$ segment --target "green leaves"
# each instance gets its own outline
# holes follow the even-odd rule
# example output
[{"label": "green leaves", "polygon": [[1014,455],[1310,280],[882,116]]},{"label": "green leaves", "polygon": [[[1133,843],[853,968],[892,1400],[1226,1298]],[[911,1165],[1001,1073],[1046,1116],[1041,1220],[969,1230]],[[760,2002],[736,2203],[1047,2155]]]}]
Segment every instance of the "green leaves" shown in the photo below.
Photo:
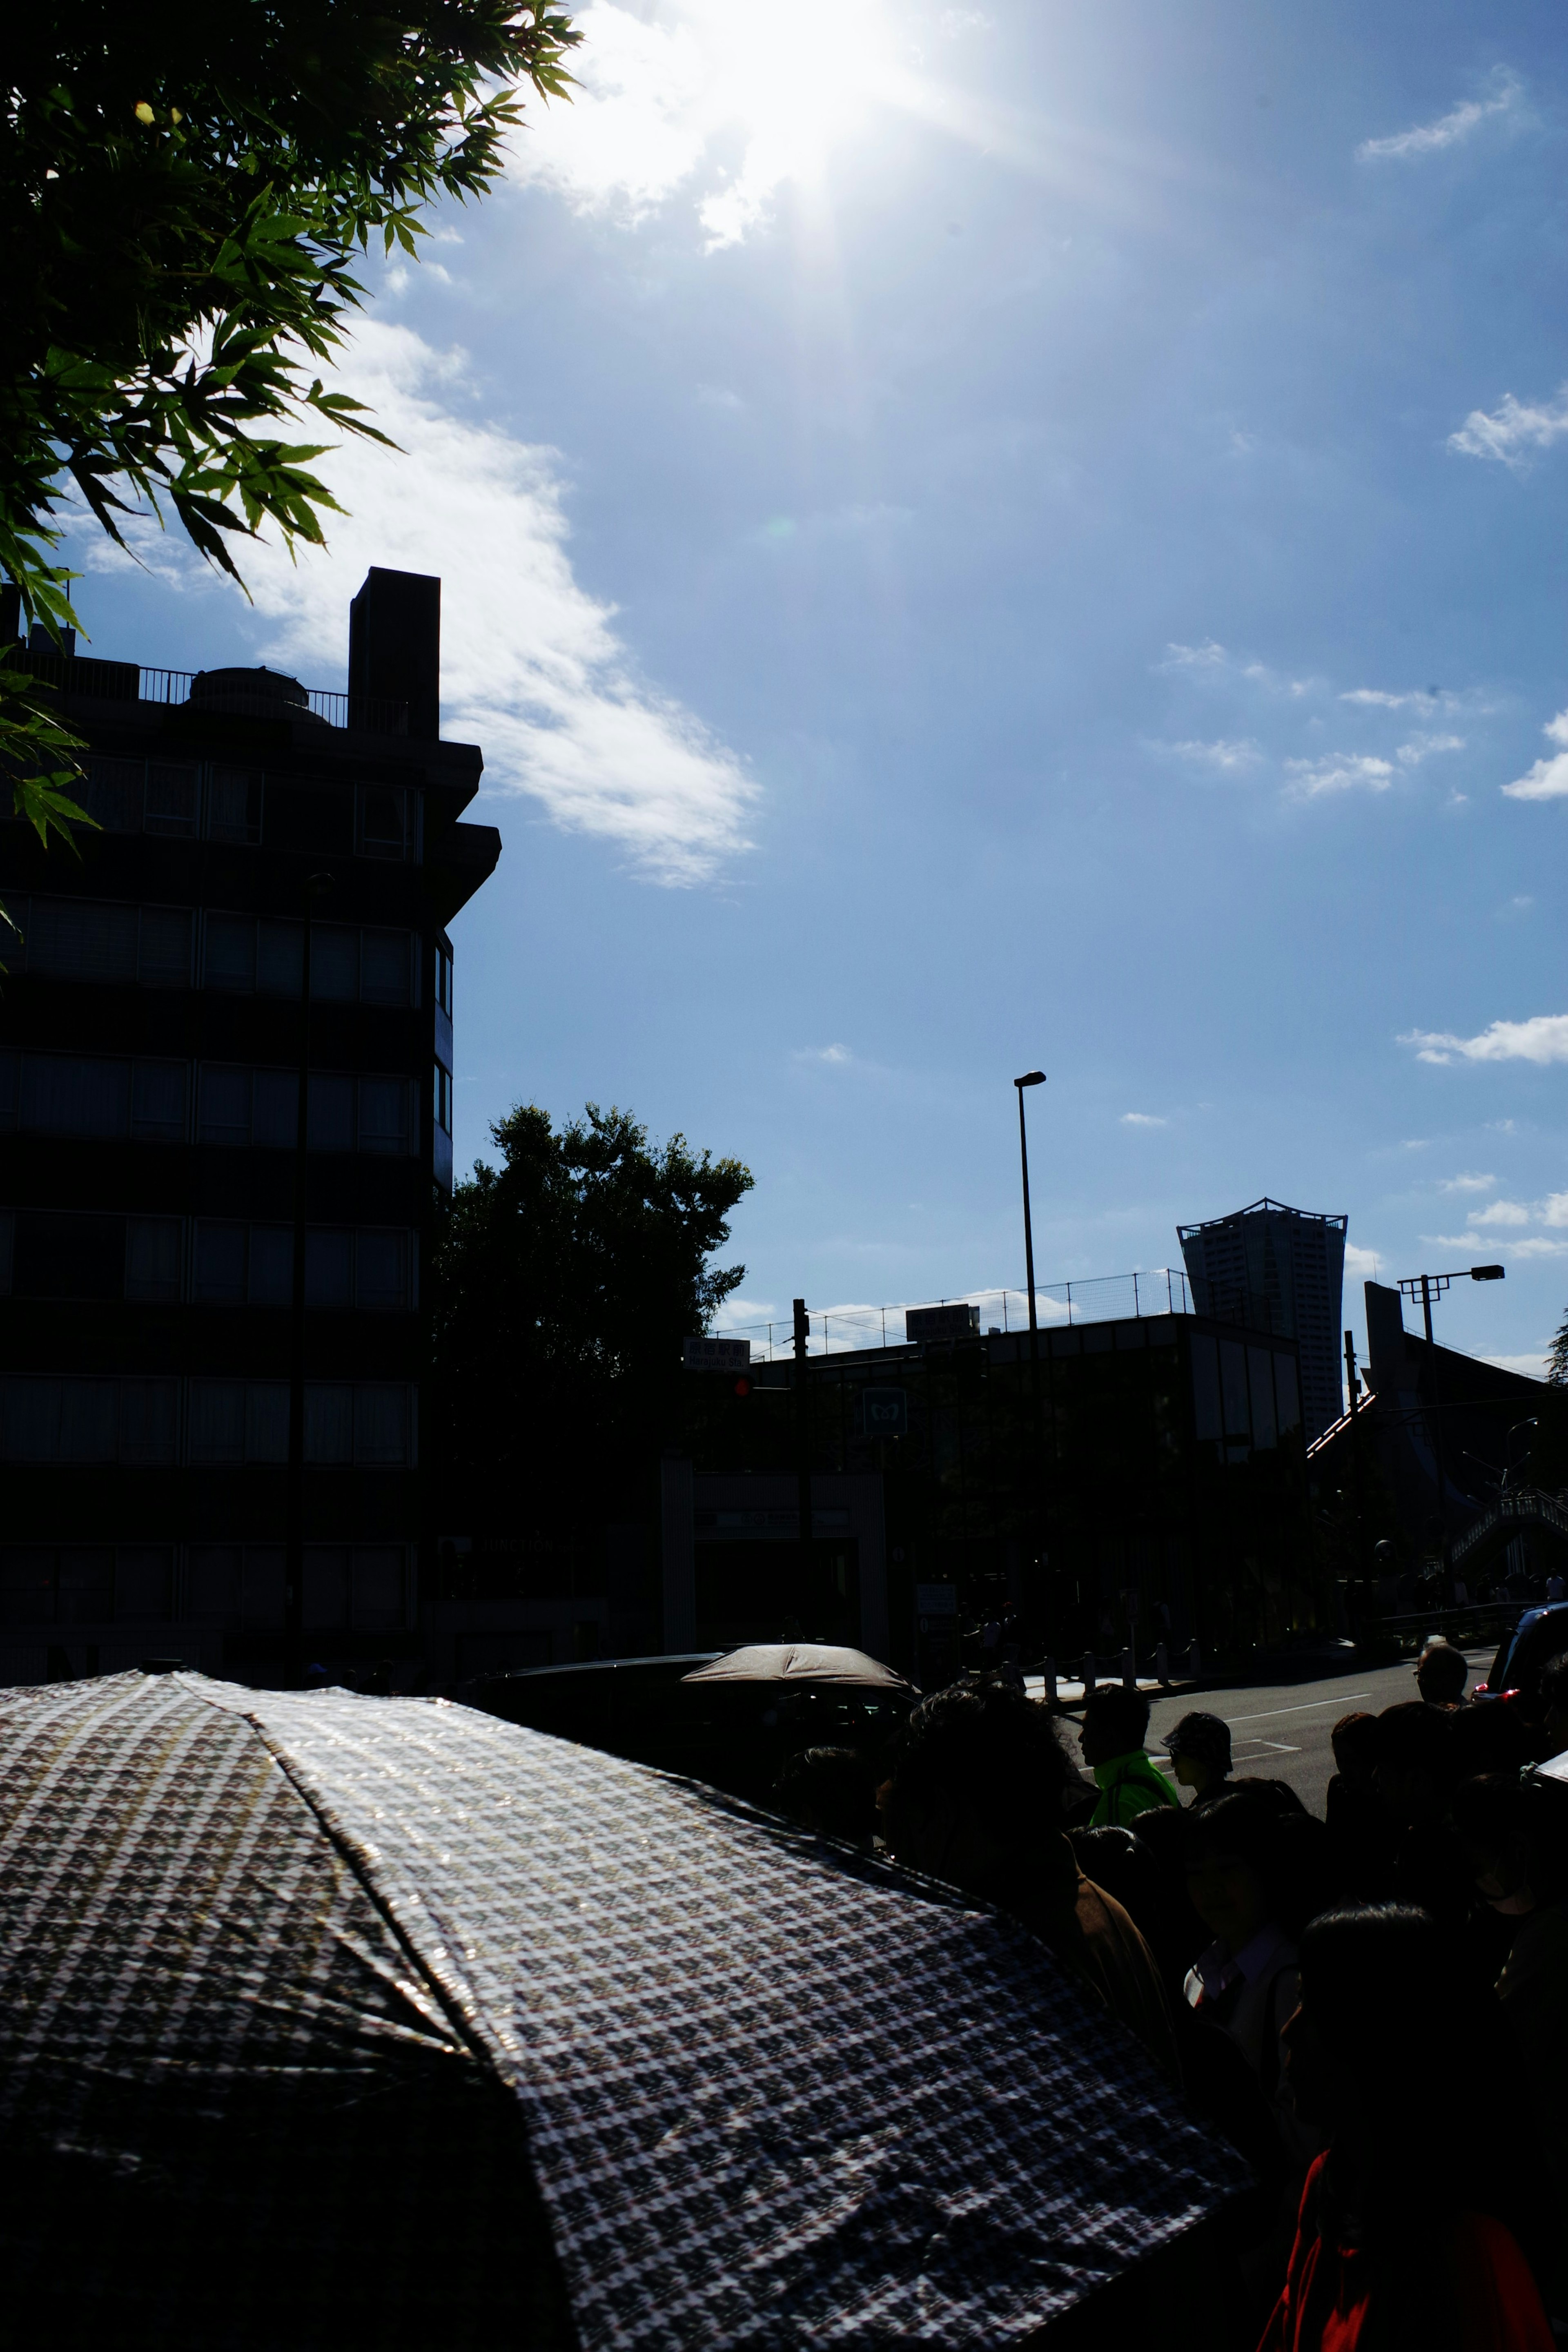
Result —
[{"label": "green leaves", "polygon": [[[325,518],[340,509],[312,466],[332,443],[297,437],[304,421],[392,445],[351,397],[325,390],[317,367],[335,352],[363,292],[350,266],[372,236],[415,257],[424,207],[442,198],[483,195],[501,166],[505,138],[521,119],[517,84],[548,100],[570,95],[566,58],[580,37],[563,10],[497,0],[414,0],[395,18],[376,0],[169,1],[156,11],[127,11],[119,0],[75,0],[71,9],[31,9],[7,36],[7,93],[0,107],[0,215],[6,256],[6,300],[0,313],[0,563],[19,589],[26,619],[74,626],[67,572],[55,562],[61,495],[72,486],[99,526],[121,548],[130,514],[172,515],[206,561],[238,582],[235,548],[271,525],[287,543],[323,544]],[[28,774],[39,745],[16,698],[0,695],[0,760]]]},{"label": "green leaves", "polygon": [[571,1494],[575,1465],[609,1511],[609,1489],[633,1486],[655,1461],[680,1380],[680,1341],[706,1328],[716,1308],[744,1279],[744,1268],[711,1264],[728,1237],[728,1213],[753,1186],[750,1172],[736,1160],[694,1153],[681,1135],[656,1148],[631,1113],[588,1104],[582,1119],[556,1128],[538,1105],[519,1106],[492,1129],[502,1164],[480,1166],[454,1193],[432,1267],[436,1407],[446,1463],[475,1492],[498,1479],[503,1496],[520,1476],[529,1495]]}]

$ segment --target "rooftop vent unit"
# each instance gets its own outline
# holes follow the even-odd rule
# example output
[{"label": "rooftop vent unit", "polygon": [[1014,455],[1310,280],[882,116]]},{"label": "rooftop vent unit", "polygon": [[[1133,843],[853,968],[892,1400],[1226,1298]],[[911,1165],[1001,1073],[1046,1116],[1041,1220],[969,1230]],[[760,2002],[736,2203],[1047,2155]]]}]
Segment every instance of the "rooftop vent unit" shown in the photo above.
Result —
[{"label": "rooftop vent unit", "polygon": [[906,1339],[912,1343],[964,1339],[979,1335],[979,1306],[961,1303],[907,1308],[905,1314]]}]

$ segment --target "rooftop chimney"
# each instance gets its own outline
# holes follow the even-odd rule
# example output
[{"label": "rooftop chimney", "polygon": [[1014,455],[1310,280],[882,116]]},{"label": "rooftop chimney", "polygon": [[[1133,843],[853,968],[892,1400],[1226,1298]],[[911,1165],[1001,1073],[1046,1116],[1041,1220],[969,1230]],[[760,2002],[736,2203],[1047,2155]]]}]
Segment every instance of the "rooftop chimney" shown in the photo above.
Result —
[{"label": "rooftop chimney", "polygon": [[354,701],[407,702],[409,733],[412,737],[432,740],[439,737],[441,582],[439,578],[372,566],[351,604],[349,673],[351,724]]}]

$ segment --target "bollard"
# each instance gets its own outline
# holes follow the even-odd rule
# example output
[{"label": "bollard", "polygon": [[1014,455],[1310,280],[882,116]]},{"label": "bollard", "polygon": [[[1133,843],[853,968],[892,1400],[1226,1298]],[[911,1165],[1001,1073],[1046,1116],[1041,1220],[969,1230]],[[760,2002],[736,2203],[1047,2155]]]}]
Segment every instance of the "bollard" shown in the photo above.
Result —
[{"label": "bollard", "polygon": [[1202,1674],[1202,1661],[1200,1646],[1197,1639],[1195,1635],[1189,1643],[1188,1663],[1189,1678],[1194,1681],[1200,1680]]},{"label": "bollard", "polygon": [[1058,1682],[1056,1660],[1048,1654],[1043,1662],[1044,1702],[1051,1710],[1055,1711],[1058,1706]]},{"label": "bollard", "polygon": [[1155,1646],[1155,1676],[1162,1687],[1169,1687],[1170,1678],[1167,1644],[1162,1639]]},{"label": "bollard", "polygon": [[1084,1700],[1093,1695],[1097,1681],[1097,1659],[1094,1653],[1087,1653],[1084,1658],[1082,1677]]},{"label": "bollard", "polygon": [[1137,1679],[1136,1673],[1135,1654],[1132,1646],[1123,1649],[1121,1659],[1122,1682],[1124,1688],[1135,1691]]}]

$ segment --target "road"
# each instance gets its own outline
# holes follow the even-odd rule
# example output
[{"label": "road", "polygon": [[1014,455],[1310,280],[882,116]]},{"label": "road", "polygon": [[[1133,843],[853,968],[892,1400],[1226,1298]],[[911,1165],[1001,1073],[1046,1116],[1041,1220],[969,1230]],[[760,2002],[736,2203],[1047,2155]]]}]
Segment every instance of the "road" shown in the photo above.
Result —
[{"label": "road", "polygon": [[[1335,1769],[1331,1743],[1332,1726],[1343,1715],[1356,1711],[1374,1713],[1417,1696],[1410,1660],[1396,1665],[1337,1675],[1320,1682],[1234,1687],[1156,1700],[1152,1706],[1148,1744],[1155,1761],[1167,1769],[1159,1743],[1184,1714],[1196,1707],[1218,1715],[1231,1727],[1233,1763],[1236,1773],[1288,1780],[1313,1813],[1323,1815],[1327,1783]],[[1468,1653],[1472,1684],[1483,1677],[1495,1654],[1495,1643]],[[1076,1719],[1062,1719],[1076,1749]]]}]

